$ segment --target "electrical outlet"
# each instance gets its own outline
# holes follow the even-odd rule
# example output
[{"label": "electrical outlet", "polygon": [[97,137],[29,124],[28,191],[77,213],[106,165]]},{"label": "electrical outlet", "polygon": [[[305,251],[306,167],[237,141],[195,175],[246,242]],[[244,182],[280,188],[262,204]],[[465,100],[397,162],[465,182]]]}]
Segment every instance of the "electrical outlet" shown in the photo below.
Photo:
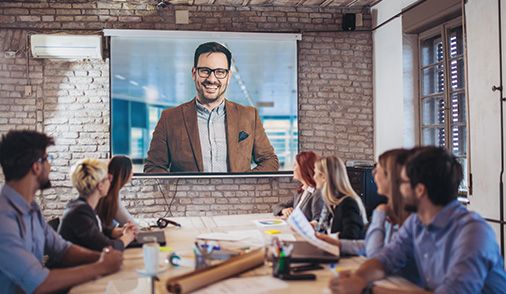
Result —
[{"label": "electrical outlet", "polygon": [[29,85],[25,85],[25,89],[24,93],[25,91],[25,96],[31,96],[32,94],[32,87]]},{"label": "electrical outlet", "polygon": [[15,58],[16,56],[16,51],[5,51],[4,54],[4,58]]}]

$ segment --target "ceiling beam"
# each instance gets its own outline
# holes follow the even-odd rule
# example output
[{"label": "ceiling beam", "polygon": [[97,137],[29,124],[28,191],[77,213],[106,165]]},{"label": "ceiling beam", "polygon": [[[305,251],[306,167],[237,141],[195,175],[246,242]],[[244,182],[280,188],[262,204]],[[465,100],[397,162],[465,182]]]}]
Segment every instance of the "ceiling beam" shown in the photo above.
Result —
[{"label": "ceiling beam", "polygon": [[243,0],[242,5],[243,6],[248,6],[251,1],[252,0]]},{"label": "ceiling beam", "polygon": [[214,4],[216,0],[208,0],[208,5],[213,5]]},{"label": "ceiling beam", "polygon": [[302,6],[309,0],[299,0],[297,4],[295,5],[298,6]]},{"label": "ceiling beam", "polygon": [[352,0],[346,4],[346,7],[351,7],[356,5],[360,0]]},{"label": "ceiling beam", "polygon": [[325,7],[329,6],[333,1],[334,3],[334,0],[324,0],[320,5],[320,7]]}]

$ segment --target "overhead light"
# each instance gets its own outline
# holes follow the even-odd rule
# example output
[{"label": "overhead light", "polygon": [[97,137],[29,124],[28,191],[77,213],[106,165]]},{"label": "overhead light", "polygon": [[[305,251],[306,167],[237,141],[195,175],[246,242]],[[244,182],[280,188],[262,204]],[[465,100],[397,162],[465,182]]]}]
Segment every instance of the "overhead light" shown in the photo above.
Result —
[{"label": "overhead light", "polygon": [[129,83],[135,86],[139,86],[139,85],[136,81],[130,80]]},{"label": "overhead light", "polygon": [[126,78],[124,76],[117,74],[116,73],[115,77],[120,80],[126,80]]},{"label": "overhead light", "polygon": [[148,101],[150,101],[157,100],[159,95],[159,94],[158,90],[154,87],[151,86],[147,87],[144,86],[143,88],[145,91],[145,95]]}]

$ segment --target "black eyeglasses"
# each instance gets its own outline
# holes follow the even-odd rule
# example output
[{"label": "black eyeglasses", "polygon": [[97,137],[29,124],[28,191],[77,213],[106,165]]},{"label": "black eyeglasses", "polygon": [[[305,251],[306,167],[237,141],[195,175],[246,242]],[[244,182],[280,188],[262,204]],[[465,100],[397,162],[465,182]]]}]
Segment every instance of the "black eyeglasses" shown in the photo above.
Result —
[{"label": "black eyeglasses", "polygon": [[50,154],[46,154],[45,156],[41,157],[37,160],[38,162],[42,163],[46,161],[48,161],[50,164],[53,160],[53,156]]},{"label": "black eyeglasses", "polygon": [[206,67],[196,67],[198,75],[202,78],[207,78],[214,72],[215,77],[218,79],[222,79],[226,78],[229,72],[229,70],[228,69],[218,68],[213,69]]}]

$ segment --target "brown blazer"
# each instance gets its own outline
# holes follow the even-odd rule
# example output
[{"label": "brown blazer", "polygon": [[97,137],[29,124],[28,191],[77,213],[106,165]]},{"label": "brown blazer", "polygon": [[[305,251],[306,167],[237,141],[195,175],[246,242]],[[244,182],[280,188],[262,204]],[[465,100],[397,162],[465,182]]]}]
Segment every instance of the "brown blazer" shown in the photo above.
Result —
[{"label": "brown blazer", "polygon": [[[145,173],[188,172],[203,172],[202,154],[198,129],[196,104],[195,99],[176,107],[164,110],[154,132],[144,169]],[[225,99],[227,144],[227,163],[229,172],[268,171],[277,171],[279,167],[278,159],[264,129],[256,108],[244,106]],[[252,171],[251,169],[252,158],[257,165]],[[242,131],[242,141],[239,135]]]}]

